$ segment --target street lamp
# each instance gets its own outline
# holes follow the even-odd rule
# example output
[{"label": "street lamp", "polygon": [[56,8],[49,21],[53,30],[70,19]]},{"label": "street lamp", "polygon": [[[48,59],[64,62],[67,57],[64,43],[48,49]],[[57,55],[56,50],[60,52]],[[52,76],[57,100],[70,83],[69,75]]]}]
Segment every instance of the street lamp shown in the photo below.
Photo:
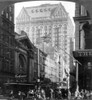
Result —
[{"label": "street lamp", "polygon": [[75,96],[77,96],[79,92],[79,88],[78,81],[78,76],[79,72],[78,74],[79,66],[79,65],[77,61],[75,61],[76,69],[76,87]]},{"label": "street lamp", "polygon": [[37,86],[39,89],[40,85],[40,78],[38,76],[37,82]]}]

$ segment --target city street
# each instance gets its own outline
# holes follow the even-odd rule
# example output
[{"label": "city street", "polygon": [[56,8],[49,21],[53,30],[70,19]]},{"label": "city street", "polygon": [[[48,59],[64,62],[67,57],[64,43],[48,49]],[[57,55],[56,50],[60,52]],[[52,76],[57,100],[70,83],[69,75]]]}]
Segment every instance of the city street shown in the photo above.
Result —
[{"label": "city street", "polygon": [[[0,0],[0,100],[92,100],[92,0],[61,0],[57,2],[42,2],[27,0]],[[61,1],[74,1],[69,3],[70,2],[65,3]],[[24,4],[23,1],[27,1]],[[72,9],[70,11],[68,7]]]}]

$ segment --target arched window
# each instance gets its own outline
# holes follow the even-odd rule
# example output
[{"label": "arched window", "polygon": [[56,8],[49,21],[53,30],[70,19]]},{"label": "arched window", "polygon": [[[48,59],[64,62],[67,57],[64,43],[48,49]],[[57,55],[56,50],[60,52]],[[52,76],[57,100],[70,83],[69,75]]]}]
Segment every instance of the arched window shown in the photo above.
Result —
[{"label": "arched window", "polygon": [[25,57],[23,56],[25,55],[19,54],[19,72],[20,74],[24,74],[26,71],[26,66],[27,66]]}]

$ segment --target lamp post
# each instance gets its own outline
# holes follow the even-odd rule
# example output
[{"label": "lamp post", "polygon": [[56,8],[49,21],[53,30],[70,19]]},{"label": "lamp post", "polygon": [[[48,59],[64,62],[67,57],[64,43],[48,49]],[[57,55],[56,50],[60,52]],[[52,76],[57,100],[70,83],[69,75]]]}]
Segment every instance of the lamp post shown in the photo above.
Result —
[{"label": "lamp post", "polygon": [[68,99],[70,99],[70,85],[69,78],[70,80],[70,76],[69,74],[67,78],[67,82],[68,94]]},{"label": "lamp post", "polygon": [[59,84],[61,82],[60,75],[61,77],[60,72],[60,54],[59,56],[59,62],[58,60],[59,68]]},{"label": "lamp post", "polygon": [[40,71],[39,60],[39,47],[38,50],[38,74],[37,83],[39,89],[40,79]]},{"label": "lamp post", "polygon": [[38,49],[38,79],[40,76],[40,71],[39,60],[39,47]]},{"label": "lamp post", "polygon": [[75,96],[77,96],[79,92],[79,87],[78,82],[78,78],[79,74],[78,76],[79,72],[78,74],[79,65],[78,67],[78,62],[75,62],[76,66],[76,87]]}]

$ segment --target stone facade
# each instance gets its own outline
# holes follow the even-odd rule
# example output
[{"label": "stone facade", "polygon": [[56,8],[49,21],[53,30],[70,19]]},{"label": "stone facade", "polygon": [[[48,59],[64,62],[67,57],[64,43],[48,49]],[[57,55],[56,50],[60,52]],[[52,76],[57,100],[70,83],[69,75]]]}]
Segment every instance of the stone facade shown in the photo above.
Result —
[{"label": "stone facade", "polygon": [[92,22],[89,15],[88,11],[81,5],[76,4],[76,8],[74,20],[75,20],[76,29],[75,34],[75,47],[74,56],[79,62],[79,63],[77,62],[79,67],[78,74],[78,83],[80,91],[82,89],[92,90],[92,85],[91,87],[92,81],[92,73],[91,75],[92,67],[92,45],[91,47],[92,41]]}]

